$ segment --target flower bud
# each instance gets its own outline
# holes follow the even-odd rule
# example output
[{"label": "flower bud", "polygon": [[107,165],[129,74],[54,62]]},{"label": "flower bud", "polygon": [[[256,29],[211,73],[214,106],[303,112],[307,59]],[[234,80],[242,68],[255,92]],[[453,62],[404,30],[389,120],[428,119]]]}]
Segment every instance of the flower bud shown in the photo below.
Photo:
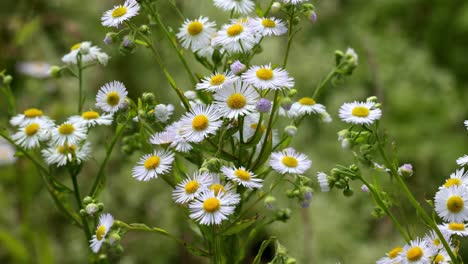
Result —
[{"label": "flower bud", "polygon": [[350,197],[355,193],[350,189],[344,189],[343,192],[344,196],[349,197]]},{"label": "flower bud", "polygon": [[290,126],[285,127],[284,131],[288,136],[293,137],[297,134],[297,128],[294,126],[290,125]]},{"label": "flower bud", "polygon": [[282,108],[288,111],[290,110],[292,105],[292,101],[290,97],[285,97],[281,99],[280,104]]},{"label": "flower bud", "polygon": [[398,173],[403,177],[411,177],[413,174],[413,168],[411,164],[404,164],[398,168]]},{"label": "flower bud", "polygon": [[60,78],[62,73],[62,69],[58,66],[52,66],[49,71],[50,76],[51,76],[55,78]]},{"label": "flower bud", "polygon": [[114,42],[114,38],[118,35],[117,34],[113,32],[110,32],[106,34],[104,39],[103,42],[107,45],[109,45],[113,43]]},{"label": "flower bud", "polygon": [[260,98],[256,103],[256,110],[261,113],[266,113],[270,111],[272,106],[272,102],[265,98]]},{"label": "flower bud", "polygon": [[13,77],[10,75],[7,75],[3,76],[3,83],[6,85],[12,84],[10,83],[13,81]]},{"label": "flower bud", "polygon": [[113,245],[120,242],[121,238],[121,237],[118,232],[112,232],[109,236],[109,244],[112,245]]},{"label": "flower bud", "polygon": [[83,204],[86,205],[92,203],[93,201],[92,197],[88,196],[87,195],[84,199],[83,197]]},{"label": "flower bud", "polygon": [[357,66],[358,64],[358,55],[355,51],[355,50],[351,48],[347,48],[347,49],[344,55],[345,55],[346,60],[353,66]]},{"label": "flower bud", "polygon": [[293,25],[298,25],[300,21],[300,19],[297,15],[296,17],[294,17],[292,21]]},{"label": "flower bud", "polygon": [[150,33],[150,27],[149,29],[148,25],[142,25],[139,27],[139,31],[144,34],[146,35]]},{"label": "flower bud", "polygon": [[372,102],[377,103],[378,102],[378,98],[375,96],[370,96],[372,97],[368,97],[366,100],[366,102]]},{"label": "flower bud", "polygon": [[276,198],[274,196],[268,195],[264,200],[264,204],[267,209],[272,210],[275,206],[276,202]]},{"label": "flower bud", "polygon": [[155,100],[155,95],[152,93],[150,93],[146,92],[148,93],[143,93],[142,98],[143,102],[149,104],[154,104]]},{"label": "flower bud", "polygon": [[298,261],[294,258],[291,257],[286,260],[286,264],[296,264],[297,262]]},{"label": "flower bud", "polygon": [[209,172],[219,172],[222,164],[221,165],[221,160],[220,160],[216,158],[212,158],[210,159],[205,161],[202,166],[203,168],[207,168]]},{"label": "flower bud", "polygon": [[86,204],[85,210],[87,215],[92,216],[97,212],[99,211],[99,209],[98,205],[94,204],[95,203],[91,203],[87,205]]},{"label": "flower bud", "polygon": [[246,66],[238,60],[235,60],[230,66],[231,71],[236,75],[238,75],[246,70]]},{"label": "flower bud", "polygon": [[281,9],[281,3],[279,2],[274,2],[271,7],[270,12],[273,14],[277,14]]},{"label": "flower bud", "polygon": [[196,92],[195,92],[191,90],[187,91],[184,94],[185,97],[189,100],[193,100],[197,98]]},{"label": "flower bud", "polygon": [[370,190],[369,189],[366,185],[362,184],[364,185],[361,185],[361,190],[366,193],[369,193]]},{"label": "flower bud", "polygon": [[286,209],[281,209],[276,212],[276,220],[282,221],[285,222],[290,219],[291,215],[291,210],[288,208],[284,208]]},{"label": "flower bud", "polygon": [[313,11],[312,10],[309,14],[309,20],[310,22],[315,23],[317,20],[317,14]]},{"label": "flower bud", "polygon": [[288,97],[294,97],[297,93],[297,89],[290,89],[288,93]]}]

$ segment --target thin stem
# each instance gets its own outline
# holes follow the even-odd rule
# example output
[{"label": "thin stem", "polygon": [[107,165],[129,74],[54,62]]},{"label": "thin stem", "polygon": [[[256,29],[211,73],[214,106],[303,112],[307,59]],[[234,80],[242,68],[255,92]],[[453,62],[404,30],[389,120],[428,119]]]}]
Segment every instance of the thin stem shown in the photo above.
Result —
[{"label": "thin stem", "polygon": [[1,133],[0,131],[0,136],[16,147],[16,149],[20,151],[24,156],[34,163],[35,166],[42,172],[47,175],[49,172],[47,168],[45,167],[38,161],[34,158],[22,147],[18,145],[11,139],[2,131]]},{"label": "thin stem", "polygon": [[215,264],[219,264],[223,263],[222,260],[222,254],[221,239],[218,234],[219,226],[217,225],[212,228],[212,243],[211,247],[212,261],[211,263]]},{"label": "thin stem", "polygon": [[[74,194],[76,201],[79,210],[84,209],[83,206],[78,184],[77,179],[77,175],[79,174],[80,168],[79,168],[75,170],[71,169],[70,173],[73,185]],[[83,225],[83,228],[87,241],[91,241],[91,235],[88,222],[86,216],[87,215],[81,215],[80,213]]]},{"label": "thin stem", "polygon": [[324,80],[320,82],[314,91],[312,98],[317,99],[320,94],[321,90],[328,84],[329,80],[330,82],[337,73],[335,67],[334,69],[330,71]]},{"label": "thin stem", "polygon": [[82,97],[82,84],[83,80],[82,71],[83,71],[82,66],[82,56],[80,52],[79,52],[77,56],[78,77],[79,83],[79,92],[78,109],[78,113],[81,113],[82,109],[83,98]]}]

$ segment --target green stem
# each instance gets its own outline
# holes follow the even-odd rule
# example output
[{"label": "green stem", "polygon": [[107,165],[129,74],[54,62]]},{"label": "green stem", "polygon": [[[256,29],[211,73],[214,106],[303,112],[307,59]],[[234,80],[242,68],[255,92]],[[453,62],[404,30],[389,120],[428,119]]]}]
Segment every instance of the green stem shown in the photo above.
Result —
[{"label": "green stem", "polygon": [[42,172],[47,175],[48,175],[49,172],[47,168],[45,167],[38,161],[29,154],[25,149],[18,145],[4,133],[4,131],[2,131],[1,133],[0,131],[0,136],[16,147],[16,149],[20,151],[24,156],[34,163],[35,166]]},{"label": "green stem", "polygon": [[317,99],[320,94],[321,90],[328,84],[329,80],[330,82],[337,73],[335,68],[331,71],[330,71],[324,80],[320,82],[314,91],[312,98]]},{"label": "green stem", "polygon": [[115,133],[113,140],[112,138],[111,144],[107,149],[105,158],[99,169],[97,176],[94,182],[91,190],[89,194],[89,196],[94,197],[96,197],[102,188],[102,186],[104,183],[105,179],[105,175],[104,171],[108,163],[113,150],[117,142],[122,135],[126,126],[132,120],[128,120],[123,124],[119,124],[117,125],[116,134]]},{"label": "green stem", "polygon": [[[78,211],[85,208],[83,206],[78,184],[77,179],[77,175],[79,174],[80,168],[75,169],[77,170],[71,170],[70,173],[73,185],[73,189],[76,202],[79,209]],[[80,214],[83,225],[83,229],[87,240],[87,242],[91,240],[91,235],[88,222],[85,214]]]},{"label": "green stem", "polygon": [[212,259],[211,263],[214,264],[219,264],[223,263],[222,256],[223,256],[221,243],[221,239],[219,233],[218,235],[219,225],[218,227],[217,225],[212,228],[212,246],[211,251],[210,249],[212,255]]}]

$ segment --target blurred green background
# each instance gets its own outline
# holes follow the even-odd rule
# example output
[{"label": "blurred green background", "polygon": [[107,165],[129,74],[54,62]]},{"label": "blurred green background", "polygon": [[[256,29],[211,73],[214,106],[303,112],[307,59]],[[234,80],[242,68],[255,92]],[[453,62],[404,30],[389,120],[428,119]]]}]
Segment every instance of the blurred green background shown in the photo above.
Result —
[{"label": "blurred green background", "polygon": [[[383,122],[390,135],[397,142],[401,162],[414,164],[415,174],[408,182],[411,189],[421,202],[432,198],[439,185],[457,168],[455,159],[467,153],[468,134],[462,123],[468,116],[468,54],[468,1],[406,0],[378,1],[356,0],[315,0],[318,22],[304,21],[292,47],[288,68],[289,73],[295,78],[299,96],[310,96],[316,83],[333,67],[335,50],[353,47],[359,55],[359,65],[355,73],[338,87],[328,90],[320,100],[327,108],[335,121],[330,124],[319,124],[311,118],[306,120],[293,144],[299,151],[307,153],[314,162],[307,175],[314,179],[317,171],[326,171],[338,163],[350,164],[352,155],[341,149],[335,133],[346,127],[337,116],[339,105],[376,94],[383,104]],[[39,61],[61,65],[61,58],[74,43],[89,40],[112,56],[107,67],[97,66],[85,72],[86,107],[92,107],[95,94],[103,83],[113,80],[123,81],[129,90],[129,96],[135,98],[145,91],[154,92],[160,102],[178,104],[161,72],[146,50],[138,49],[134,55],[120,56],[117,45],[105,46],[102,40],[107,30],[100,23],[101,14],[121,1],[67,0],[1,0],[0,5],[0,68],[5,68],[14,77],[13,90],[18,100],[17,111],[33,106],[41,108],[54,119],[61,122],[68,116],[75,114],[77,83],[71,78],[41,80],[22,75],[17,70],[18,62]],[[373,208],[372,200],[356,186],[354,197],[346,198],[338,192],[322,193],[316,189],[310,208],[302,210],[296,202],[288,200],[282,191],[276,193],[280,206],[293,209],[292,219],[286,224],[276,223],[264,232],[259,241],[275,234],[299,263],[373,263],[390,249],[405,243],[387,218],[376,219],[370,215]],[[61,215],[44,189],[33,165],[21,157],[14,165],[2,166],[0,170],[0,263],[85,263],[87,259],[83,234]],[[131,169],[140,154],[128,156],[117,150],[108,168],[107,189],[100,195],[106,211],[127,222],[140,222],[165,228],[178,236],[190,240],[190,232],[183,215],[171,199],[171,192],[162,181],[138,182],[131,177]],[[166,238],[151,234],[129,233],[123,240],[125,251],[118,263],[198,263],[203,260],[190,257],[187,252]],[[227,22],[228,14],[215,9],[210,0],[177,1],[187,18],[196,18],[202,15],[217,21],[218,27]],[[154,35],[162,51],[164,60],[180,86],[191,90],[182,67],[163,35],[155,30]],[[284,38],[272,38],[265,42],[263,52],[256,57],[255,63],[262,64],[281,62],[286,42]],[[79,180],[84,189],[88,189],[98,163],[103,157],[103,149],[98,149]],[[417,235],[423,236],[426,228],[409,207],[405,219]],[[181,23],[165,5],[166,0],[161,0],[163,20],[176,31]],[[113,132],[107,128],[97,128],[91,141],[95,145]],[[6,127],[8,123],[4,98],[0,98],[0,127]],[[192,60],[190,65],[202,75],[209,74]],[[461,251],[468,262],[468,242],[465,238]],[[391,183],[382,175],[377,175],[391,192]],[[65,171],[58,178],[69,184]],[[182,107],[176,106],[176,117],[182,113]],[[145,23],[145,17],[139,16],[135,21]],[[402,199],[400,207],[408,203]]]}]

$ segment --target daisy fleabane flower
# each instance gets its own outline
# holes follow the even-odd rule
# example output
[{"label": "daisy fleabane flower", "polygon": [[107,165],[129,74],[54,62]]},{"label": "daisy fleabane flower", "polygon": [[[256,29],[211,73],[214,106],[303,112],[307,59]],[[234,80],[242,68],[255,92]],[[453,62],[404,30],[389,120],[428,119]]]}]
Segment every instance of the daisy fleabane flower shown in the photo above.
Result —
[{"label": "daisy fleabane flower", "polygon": [[62,59],[63,62],[69,64],[78,64],[78,54],[81,54],[81,60],[82,64],[91,63],[96,61],[103,65],[107,64],[109,57],[105,52],[102,52],[100,48],[96,46],[92,46],[91,42],[87,41],[83,41],[74,45],[70,48],[70,52],[63,56]]},{"label": "daisy fleabane flower", "polygon": [[223,88],[231,86],[238,78],[237,76],[230,72],[220,73],[216,72],[210,76],[203,79],[202,82],[197,84],[196,87],[197,90],[205,90],[207,91],[214,92]]},{"label": "daisy fleabane flower", "polygon": [[453,174],[452,172],[450,175],[450,178],[446,180],[444,184],[443,185],[438,188],[440,189],[445,188],[449,188],[453,186],[463,186],[466,188],[468,188],[468,170],[465,172],[464,168],[456,170]]},{"label": "daisy fleabane flower", "polygon": [[210,135],[215,134],[221,125],[223,120],[220,120],[222,116],[220,112],[216,108],[211,105],[208,106],[197,106],[193,107],[191,111],[183,116],[180,121],[180,128],[182,131],[182,137],[186,139],[189,142],[193,142],[197,143],[202,141],[206,137]]},{"label": "daisy fleabane flower", "polygon": [[180,27],[179,32],[176,36],[179,40],[183,48],[187,49],[191,48],[194,52],[211,44],[211,38],[216,31],[216,22],[211,22],[205,17],[200,16],[198,19],[192,20],[186,19],[182,26]]},{"label": "daisy fleabane flower", "polygon": [[293,110],[291,111],[298,114],[296,115],[302,116],[308,114],[320,114],[326,112],[326,109],[324,105],[320,104],[317,103],[313,98],[309,97],[303,97],[296,102],[292,104],[290,111]]},{"label": "daisy fleabane flower", "polygon": [[144,155],[133,169],[132,174],[133,177],[140,181],[148,181],[154,178],[158,178],[158,176],[166,173],[170,171],[172,163],[174,159],[174,153],[166,150],[162,151],[158,150],[151,153],[153,154],[148,154]]},{"label": "daisy fleabane flower", "polygon": [[460,166],[464,166],[468,165],[468,155],[465,155],[461,157],[456,160],[457,164]]},{"label": "daisy fleabane flower", "polygon": [[291,89],[294,85],[294,79],[288,75],[287,71],[283,69],[279,68],[272,68],[270,63],[269,65],[257,66],[253,66],[249,68],[246,72],[242,74],[243,81],[254,86],[254,87],[265,90],[267,89],[271,89],[275,90],[284,88]]},{"label": "daisy fleabane flower", "polygon": [[16,150],[14,146],[4,139],[2,138],[0,138],[0,166],[3,165],[11,164],[15,162],[17,158],[15,156]]},{"label": "daisy fleabane flower", "polygon": [[55,165],[58,167],[66,165],[74,159],[75,157],[77,165],[84,161],[88,160],[90,157],[91,149],[89,141],[83,144],[73,145],[68,144],[56,146],[51,146],[48,148],[42,150],[41,152],[47,164],[51,165]]},{"label": "daisy fleabane flower", "polygon": [[60,125],[55,127],[51,131],[51,138],[52,144],[57,146],[66,144],[73,145],[78,144],[82,140],[86,139],[87,135],[87,126],[82,123],[74,123],[67,121]]},{"label": "daisy fleabane flower", "polygon": [[224,166],[221,168],[221,172],[229,179],[249,189],[257,189],[262,187],[262,184],[263,180],[258,178],[257,177],[254,173],[248,170],[247,170],[243,167],[242,166],[238,168],[234,167],[228,167]]},{"label": "daisy fleabane flower", "polygon": [[435,254],[431,257],[432,262],[430,263],[439,264],[452,264],[451,259],[449,255],[445,249],[442,249],[437,252],[433,253]]},{"label": "daisy fleabane flower", "polygon": [[246,114],[254,112],[256,107],[256,103],[259,96],[255,89],[249,85],[238,81],[233,86],[222,89],[218,91],[214,94],[215,106],[217,106],[219,111],[227,118],[237,118]]},{"label": "daisy fleabane flower", "polygon": [[340,107],[339,112],[339,116],[344,122],[348,123],[357,124],[362,124],[360,125],[366,124],[370,125],[380,118],[382,114],[381,110],[377,108],[374,108],[375,102],[358,102],[356,101],[352,103],[345,103]]},{"label": "daisy fleabane flower", "polygon": [[191,177],[185,179],[175,187],[172,196],[176,203],[183,204],[187,203],[191,201],[197,197],[203,192],[208,190],[208,187],[211,182],[211,176],[207,173],[201,173],[197,172]]},{"label": "daisy fleabane flower", "polygon": [[95,233],[90,241],[90,246],[93,252],[95,253],[99,252],[100,249],[104,241],[107,234],[111,228],[113,224],[114,220],[113,216],[111,214],[107,213],[108,214],[101,214],[99,218],[99,222],[97,227]]},{"label": "daisy fleabane flower", "polygon": [[114,6],[114,8],[103,13],[101,20],[103,26],[112,27],[118,27],[122,23],[137,15],[140,9],[140,7],[136,0],[126,0],[123,5]]},{"label": "daisy fleabane flower", "polygon": [[426,264],[430,263],[430,257],[435,253],[431,250],[426,241],[418,238],[418,239],[411,241],[409,245],[405,245],[402,252],[399,253],[401,258],[400,260],[402,264]]},{"label": "daisy fleabane flower", "polygon": [[272,18],[257,18],[249,20],[249,23],[251,27],[251,30],[263,36],[269,36],[273,35],[277,36],[282,35],[287,33],[287,28],[285,24],[282,20],[276,18],[270,17]]},{"label": "daisy fleabane flower", "polygon": [[73,116],[69,118],[68,119],[69,122],[74,123],[78,123],[83,124],[88,127],[92,127],[96,125],[111,125],[113,121],[113,113],[101,115],[98,112],[90,110],[90,111],[83,112],[80,116]]},{"label": "daisy fleabane flower", "polygon": [[19,114],[11,118],[10,123],[13,126],[23,126],[27,125],[32,122],[34,122],[38,120],[45,122],[49,125],[53,125],[53,121],[48,117],[43,115],[43,111],[39,109],[35,108],[30,108],[23,111],[23,114]]},{"label": "daisy fleabane flower", "polygon": [[309,1],[307,0],[280,0],[283,2],[289,4],[295,5],[305,2]]},{"label": "daisy fleabane flower", "polygon": [[386,256],[380,259],[375,263],[378,264],[389,264],[400,263],[401,258],[403,258],[399,255],[402,251],[403,253],[403,248],[399,247],[395,247],[388,252],[387,251]]},{"label": "daisy fleabane flower", "polygon": [[235,207],[233,201],[230,200],[232,197],[226,193],[220,192],[216,194],[212,191],[204,192],[193,201],[189,205],[190,214],[190,218],[194,219],[203,225],[218,225],[224,220],[228,219],[228,216],[234,213]]},{"label": "daisy fleabane flower", "polygon": [[[426,234],[423,239],[427,241],[428,246],[430,247],[436,252],[444,249],[444,247],[440,239],[434,230],[431,230],[430,233]],[[452,248],[452,242],[450,238],[450,234],[446,233],[442,233],[442,234],[444,238],[448,243]]]},{"label": "daisy fleabane flower", "polygon": [[442,233],[445,233],[451,235],[456,235],[464,237],[468,236],[468,225],[462,222],[459,223],[455,222],[450,222],[452,223],[447,223],[440,225],[438,225],[438,227]]},{"label": "daisy fleabane flower", "polygon": [[288,148],[281,151],[272,153],[271,155],[269,164],[273,169],[282,174],[302,174],[311,167],[312,161],[304,154],[296,152],[293,148]]},{"label": "daisy fleabane flower", "polygon": [[225,11],[234,11],[235,13],[242,14],[247,14],[252,11],[254,10],[255,4],[252,0],[214,0],[214,5],[219,8]]},{"label": "daisy fleabane flower", "polygon": [[435,210],[442,219],[447,222],[461,222],[468,221],[468,191],[465,186],[453,186],[449,188],[443,188],[438,191],[435,196]]},{"label": "daisy fleabane flower", "polygon": [[125,99],[128,93],[123,83],[118,81],[114,81],[105,84],[101,87],[96,96],[96,107],[100,108],[105,112],[112,113],[116,112],[123,107],[125,103]]},{"label": "daisy fleabane flower", "polygon": [[221,29],[212,40],[213,46],[219,46],[223,48],[230,53],[237,53],[246,52],[250,51],[259,39],[254,36],[251,31],[247,22],[240,21],[230,24],[223,25]]},{"label": "daisy fleabane flower", "polygon": [[29,123],[25,123],[25,125],[20,127],[19,131],[10,137],[15,141],[16,145],[17,144],[21,146],[26,149],[32,149],[40,146],[40,141],[47,141],[50,137],[50,130],[53,126],[49,123],[38,119]]}]

